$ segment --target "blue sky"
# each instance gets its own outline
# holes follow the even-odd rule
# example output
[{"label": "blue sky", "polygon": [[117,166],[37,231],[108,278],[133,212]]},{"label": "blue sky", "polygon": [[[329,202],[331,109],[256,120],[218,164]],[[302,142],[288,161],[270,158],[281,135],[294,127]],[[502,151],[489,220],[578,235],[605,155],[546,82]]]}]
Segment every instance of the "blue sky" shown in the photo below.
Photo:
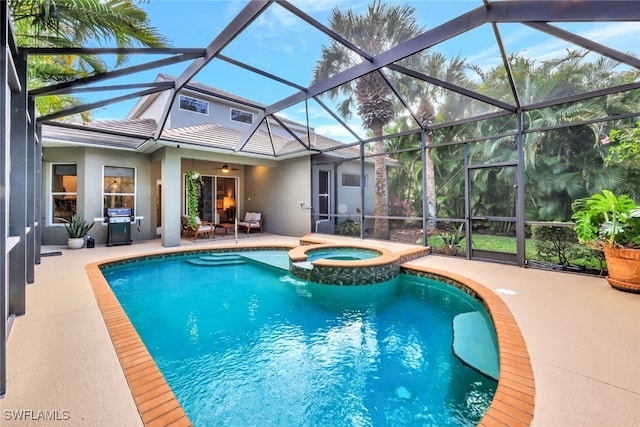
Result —
[{"label": "blue sky", "polygon": [[[273,5],[237,39],[221,53],[304,86],[311,83],[313,68],[327,37],[278,5]],[[173,47],[206,47],[246,4],[246,0],[219,1],[215,0],[179,1],[173,0],[152,0],[139,5],[148,12],[151,24],[167,37]],[[213,60],[194,80],[268,105],[297,91],[296,90],[231,66],[218,60]],[[500,63],[499,52],[493,38],[491,26],[485,26],[444,43],[436,48],[450,58],[459,54],[478,67],[488,69]],[[516,52],[538,60],[543,60],[565,51],[571,45],[518,24],[500,25],[502,36],[508,52]],[[576,32],[588,38],[639,55],[640,23],[617,23],[612,24],[560,24],[562,28]],[[419,23],[428,30],[482,4],[481,0],[423,0],[408,2],[416,8]],[[366,8],[368,1],[352,0],[294,0],[290,2],[323,24],[327,24],[329,13],[336,6],[361,11]],[[324,112],[310,106],[311,124],[321,133],[338,139],[347,133]],[[190,62],[186,62],[163,69],[127,76],[126,82],[147,82],[153,80],[159,71],[178,76]],[[125,102],[94,112],[95,119],[116,119],[124,117],[135,102]],[[282,114],[297,121],[304,120],[306,112],[300,104],[287,110]],[[131,61],[130,65],[155,58],[145,55]],[[359,128],[359,119],[355,118],[350,123]]]}]

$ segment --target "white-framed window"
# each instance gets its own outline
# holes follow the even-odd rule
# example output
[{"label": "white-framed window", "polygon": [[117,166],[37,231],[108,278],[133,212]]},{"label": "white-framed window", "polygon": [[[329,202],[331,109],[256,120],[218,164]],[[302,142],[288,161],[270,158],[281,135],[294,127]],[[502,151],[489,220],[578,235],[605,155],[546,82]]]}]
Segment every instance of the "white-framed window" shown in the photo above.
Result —
[{"label": "white-framed window", "polygon": [[[358,174],[349,173],[343,172],[341,178],[342,176],[342,186],[349,187],[360,187],[360,175]],[[367,175],[365,175],[364,184],[365,189],[367,186]]]},{"label": "white-framed window", "polygon": [[103,216],[107,217],[107,209],[112,208],[127,208],[131,209],[131,215],[135,216],[136,198],[136,169],[129,167],[104,166],[103,173]]},{"label": "white-framed window", "polygon": [[72,216],[76,213],[77,199],[77,164],[51,164],[51,186],[50,190],[51,198],[51,224],[62,224],[61,219],[70,220]]},{"label": "white-framed window", "polygon": [[185,110],[194,112],[206,115],[208,115],[209,103],[206,101],[198,99],[183,95],[179,95],[179,107],[181,110]]},{"label": "white-framed window", "polygon": [[231,121],[234,121],[248,124],[252,124],[253,122],[253,113],[233,108],[231,108],[230,111],[230,115]]}]

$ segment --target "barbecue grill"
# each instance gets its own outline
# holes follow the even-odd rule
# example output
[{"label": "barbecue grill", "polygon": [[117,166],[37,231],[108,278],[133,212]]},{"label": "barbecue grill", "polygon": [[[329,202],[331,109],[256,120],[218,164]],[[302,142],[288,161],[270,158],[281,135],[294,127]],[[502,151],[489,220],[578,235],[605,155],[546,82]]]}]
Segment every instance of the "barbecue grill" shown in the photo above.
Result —
[{"label": "barbecue grill", "polygon": [[108,237],[107,245],[110,246],[128,244],[132,244],[131,233],[131,225],[134,219],[130,208],[109,208],[107,211]]}]

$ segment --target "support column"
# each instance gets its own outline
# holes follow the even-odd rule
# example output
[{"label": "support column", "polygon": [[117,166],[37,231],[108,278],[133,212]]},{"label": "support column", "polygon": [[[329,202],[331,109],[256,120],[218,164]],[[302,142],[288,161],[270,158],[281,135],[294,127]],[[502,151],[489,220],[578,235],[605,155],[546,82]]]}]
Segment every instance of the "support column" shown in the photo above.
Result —
[{"label": "support column", "polygon": [[163,246],[168,247],[179,246],[181,238],[181,224],[180,219],[181,215],[182,185],[181,158],[179,148],[165,147],[161,160],[162,201],[161,211],[162,235],[161,240]]},{"label": "support column", "polygon": [[[26,283],[31,284],[35,282],[36,244],[36,205],[40,203],[40,199],[36,198],[37,173],[36,172],[36,148],[34,129],[33,123],[35,122],[35,109],[34,100],[26,97],[26,92],[25,95],[27,119],[25,123],[26,160],[27,164],[26,179],[26,201],[27,199],[26,209]],[[20,77],[25,79],[24,86],[26,89],[26,66],[28,57],[26,55],[22,58],[24,61],[24,77]],[[41,249],[37,248],[38,252]]]},{"label": "support column", "polygon": [[9,122],[10,132],[10,182],[9,213],[10,217],[8,234],[17,241],[9,253],[9,314],[18,315],[25,315],[26,307],[27,241],[26,243],[27,229],[28,182],[27,177],[28,166],[27,157],[27,137],[26,66],[24,59],[21,55],[15,55],[13,61],[18,87],[10,86],[11,91],[9,96],[10,110]]},{"label": "support column", "polygon": [[522,111],[518,111],[518,133],[517,137],[518,157],[518,162],[516,170],[517,199],[516,202],[516,225],[517,247],[516,253],[517,263],[520,267],[524,267],[526,259],[525,226],[525,179],[524,166],[525,162],[524,155],[524,115]]},{"label": "support column", "polygon": [[[30,134],[33,134],[34,138],[33,149],[34,147],[34,237],[34,250],[35,264],[39,265],[41,261],[42,220],[42,184],[43,180],[42,173],[42,159],[43,155],[42,148],[42,126],[37,124],[33,119],[29,129]],[[30,113],[32,118],[35,118],[35,108],[33,98],[30,101]]]},{"label": "support column", "polygon": [[6,350],[8,334],[9,301],[8,258],[7,252],[9,243],[8,236],[8,176],[9,142],[7,116],[6,109],[9,103],[8,92],[9,92],[7,66],[10,54],[8,46],[9,23],[8,2],[0,2],[0,106],[2,106],[2,114],[0,114],[0,259],[0,370],[0,397],[4,397],[6,390],[7,371]]}]

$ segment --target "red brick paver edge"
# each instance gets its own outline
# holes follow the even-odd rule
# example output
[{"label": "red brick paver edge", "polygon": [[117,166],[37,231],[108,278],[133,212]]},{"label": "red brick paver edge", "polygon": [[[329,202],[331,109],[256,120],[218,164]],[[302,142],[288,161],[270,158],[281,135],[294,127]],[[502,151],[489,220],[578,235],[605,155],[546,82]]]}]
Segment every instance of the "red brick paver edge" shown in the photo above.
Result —
[{"label": "red brick paver edge", "polygon": [[170,426],[175,427],[186,427],[192,424],[133,326],[106,281],[99,268],[103,261],[85,266],[97,301],[130,389],[144,425],[150,427]]}]

